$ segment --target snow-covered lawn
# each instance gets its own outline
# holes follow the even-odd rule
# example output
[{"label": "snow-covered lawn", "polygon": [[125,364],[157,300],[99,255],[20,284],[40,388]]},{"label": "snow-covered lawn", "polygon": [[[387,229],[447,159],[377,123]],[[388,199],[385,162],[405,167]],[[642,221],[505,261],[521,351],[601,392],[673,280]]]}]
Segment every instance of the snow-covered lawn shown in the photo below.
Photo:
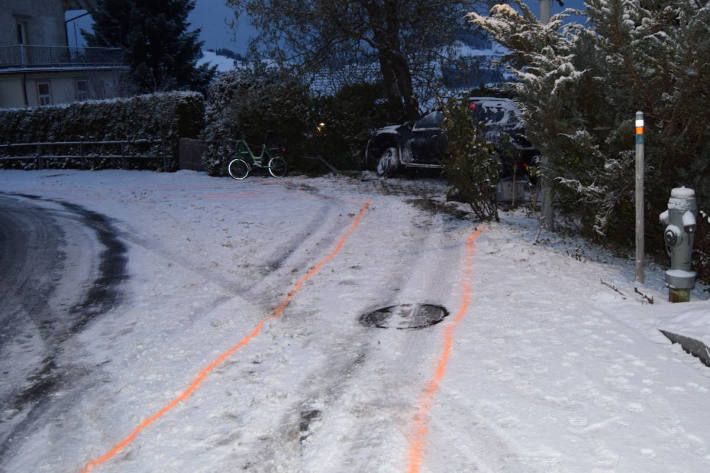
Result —
[{"label": "snow-covered lawn", "polygon": [[[710,369],[672,344],[657,329],[669,330],[710,342],[710,301],[697,289],[690,304],[668,304],[661,267],[650,267],[642,292],[655,300],[651,306],[635,293],[633,261],[617,259],[576,239],[538,233],[536,221],[521,211],[504,214],[501,223],[485,224],[434,210],[443,200],[445,185],[435,180],[288,177],[282,180],[254,176],[240,182],[191,172],[0,171],[0,192],[43,196],[38,206],[68,201],[109,217],[128,249],[128,278],[121,286],[123,301],[72,338],[58,363],[83,367],[88,381],[79,393],[67,386],[51,395],[64,401],[62,411],[38,418],[26,437],[14,440],[1,465],[3,471],[80,473],[90,461],[100,458],[188,387],[202,369],[257,328],[315,265],[334,251],[367,201],[371,202],[338,253],[302,285],[280,317],[265,321],[260,332],[208,374],[195,392],[149,425],[92,472],[379,472],[702,473],[710,471]],[[418,330],[381,329],[360,324],[360,315],[377,308],[404,303],[430,303],[444,306],[451,314],[442,323]],[[476,229],[483,230],[474,243],[469,305],[465,306],[467,240]],[[3,409],[0,431],[26,414]],[[445,356],[447,332],[454,335],[439,384],[432,383]],[[420,469],[412,458],[419,436],[424,439]],[[453,332],[449,329],[461,307],[465,309]]]}]

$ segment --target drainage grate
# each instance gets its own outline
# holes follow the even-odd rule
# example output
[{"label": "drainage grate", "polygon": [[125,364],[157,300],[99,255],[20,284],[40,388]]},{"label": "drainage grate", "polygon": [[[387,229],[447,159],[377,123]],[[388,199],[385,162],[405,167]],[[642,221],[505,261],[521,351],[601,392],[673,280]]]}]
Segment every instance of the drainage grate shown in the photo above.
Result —
[{"label": "drainage grate", "polygon": [[415,329],[422,329],[437,324],[450,314],[444,307],[430,304],[416,304],[403,304],[386,307],[364,314],[359,319],[361,324],[368,327],[385,328],[393,328],[402,330]]}]

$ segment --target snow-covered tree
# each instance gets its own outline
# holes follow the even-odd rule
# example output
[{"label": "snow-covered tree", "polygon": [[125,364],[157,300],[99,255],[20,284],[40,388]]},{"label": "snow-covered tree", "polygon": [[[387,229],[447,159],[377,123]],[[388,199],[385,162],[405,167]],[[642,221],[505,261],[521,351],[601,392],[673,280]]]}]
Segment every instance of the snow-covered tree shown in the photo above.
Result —
[{"label": "snow-covered tree", "polygon": [[216,70],[205,65],[197,67],[196,62],[200,58],[202,42],[198,41],[200,30],[188,31],[189,24],[187,20],[188,15],[195,5],[194,0],[98,0],[96,9],[91,12],[94,21],[93,32],[81,31],[90,46],[116,46],[124,48],[124,59],[130,67],[130,77],[137,92],[150,92],[180,89],[190,89],[204,92]]},{"label": "snow-covered tree", "polygon": [[446,160],[444,170],[451,188],[447,197],[469,204],[474,214],[481,220],[499,220],[496,196],[496,184],[499,179],[500,167],[498,154],[493,144],[485,140],[483,131],[471,112],[469,99],[451,98],[443,105],[444,117],[443,128],[447,131],[448,140],[447,153],[450,157]]},{"label": "snow-covered tree", "polygon": [[271,56],[299,63],[314,71],[346,65],[376,63],[390,101],[400,107],[410,119],[417,118],[419,111],[414,85],[418,73],[431,76],[429,65],[442,46],[453,43],[456,23],[460,23],[464,13],[475,6],[483,4],[484,0],[363,0],[343,1],[319,0],[226,0],[238,12],[247,13],[259,30],[258,45]]},{"label": "snow-covered tree", "polygon": [[655,226],[658,212],[665,207],[670,188],[683,184],[697,189],[702,205],[710,196],[710,107],[706,106],[710,89],[710,2],[694,0],[586,0],[584,13],[589,19],[589,25],[565,24],[564,20],[572,11],[553,16],[548,24],[542,25],[522,2],[515,0],[516,8],[506,5],[494,6],[487,17],[471,13],[470,19],[511,50],[510,63],[519,80],[512,85],[524,111],[528,131],[533,141],[549,159],[550,166],[542,171],[554,180],[563,208],[581,218],[587,229],[622,242],[630,242],[633,237],[633,187],[634,118],[636,110],[643,110],[646,120],[647,194],[647,226],[652,245],[663,245]]}]

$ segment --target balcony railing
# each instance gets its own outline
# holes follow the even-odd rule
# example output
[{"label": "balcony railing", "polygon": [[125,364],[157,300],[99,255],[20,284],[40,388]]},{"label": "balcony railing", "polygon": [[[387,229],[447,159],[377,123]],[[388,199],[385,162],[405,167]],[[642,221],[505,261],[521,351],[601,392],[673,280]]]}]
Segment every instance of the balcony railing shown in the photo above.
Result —
[{"label": "balcony railing", "polygon": [[62,67],[120,66],[124,65],[122,58],[122,50],[118,48],[88,47],[48,46],[22,45],[12,45],[10,46],[0,46],[0,69],[18,68],[23,69],[29,68]]}]

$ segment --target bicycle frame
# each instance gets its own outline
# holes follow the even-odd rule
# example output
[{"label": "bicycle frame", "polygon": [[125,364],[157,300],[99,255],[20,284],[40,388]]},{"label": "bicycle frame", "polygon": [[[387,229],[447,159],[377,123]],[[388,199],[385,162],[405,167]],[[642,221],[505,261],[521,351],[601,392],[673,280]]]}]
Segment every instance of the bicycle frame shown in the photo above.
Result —
[{"label": "bicycle frame", "polygon": [[252,166],[263,168],[268,161],[272,157],[268,151],[266,144],[262,144],[259,156],[254,154],[245,139],[237,140],[237,156],[241,159],[243,159]]},{"label": "bicycle frame", "polygon": [[[287,164],[284,158],[277,153],[272,155],[266,145],[262,143],[260,154],[256,155],[251,149],[244,139],[236,140],[236,157],[228,163],[227,170],[229,175],[235,179],[243,179],[247,177],[253,168],[267,169],[265,170],[274,177],[284,177],[287,172]],[[280,151],[285,153],[285,149],[281,148]],[[279,148],[272,148],[273,151]]]}]

